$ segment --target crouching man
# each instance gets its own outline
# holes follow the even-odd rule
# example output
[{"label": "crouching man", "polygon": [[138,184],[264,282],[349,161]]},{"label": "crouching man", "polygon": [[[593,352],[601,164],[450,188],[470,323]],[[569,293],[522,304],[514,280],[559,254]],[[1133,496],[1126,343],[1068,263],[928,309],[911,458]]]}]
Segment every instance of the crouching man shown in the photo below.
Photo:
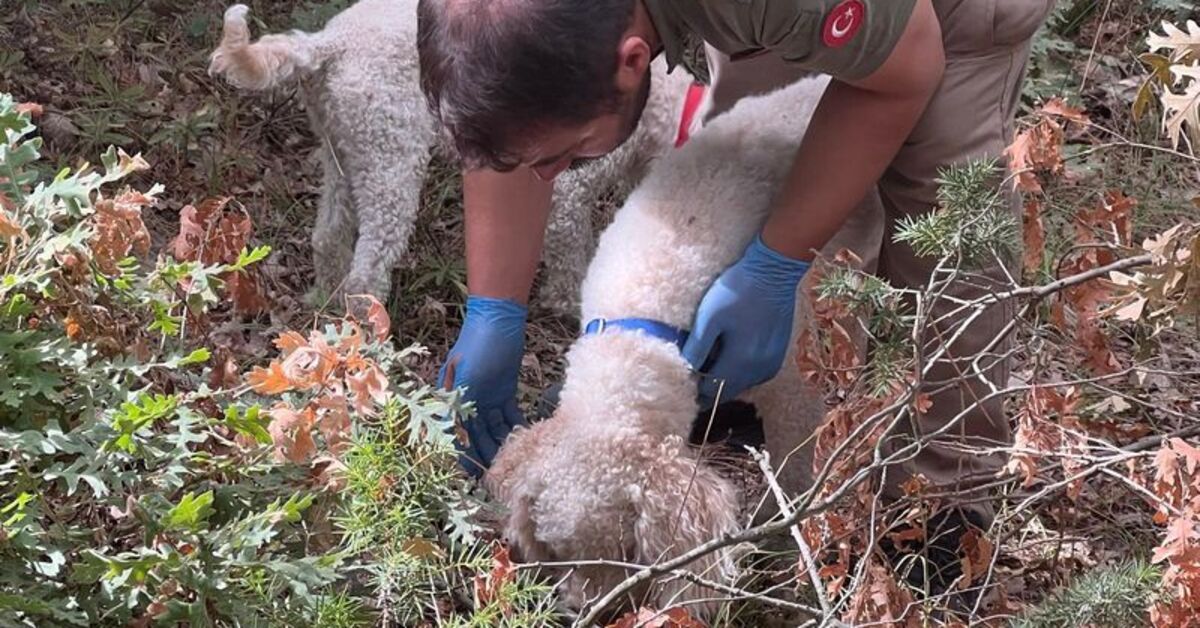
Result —
[{"label": "crouching man", "polygon": [[[485,468],[511,429],[524,421],[515,400],[529,294],[540,255],[553,179],[567,168],[612,151],[633,133],[648,95],[651,60],[661,53],[674,69],[703,43],[711,78],[708,118],[728,109],[743,96],[773,89],[815,71],[833,76],[764,228],[742,256],[715,281],[700,305],[684,356],[707,375],[700,398],[713,399],[712,381],[724,381],[723,400],[771,378],[781,368],[791,334],[795,293],[816,252],[830,239],[874,185],[881,197],[888,222],[877,271],[895,286],[919,290],[928,283],[936,260],[922,258],[890,237],[896,220],[935,210],[938,169],[974,158],[1000,158],[1009,143],[1032,38],[1055,0],[421,0],[419,14],[419,46],[422,87],[433,111],[463,159],[469,296],[465,324],[442,369],[445,382],[466,387],[479,412],[468,427],[471,459]],[[1008,377],[1008,336],[995,343],[1014,313],[1003,303],[985,312],[951,347],[925,384],[933,404],[914,427],[927,434],[956,421],[944,437],[886,475],[884,495],[898,498],[901,485],[917,472],[939,486],[962,489],[964,499],[937,516],[947,528],[941,557],[930,556],[934,563],[956,564],[957,538],[967,523],[986,527],[993,514],[986,501],[970,497],[971,480],[985,479],[1003,466],[1003,457],[965,452],[1009,444],[1011,435],[1000,397],[988,398],[988,386],[976,380],[945,386],[985,350],[986,375],[1001,387]],[[777,460],[809,436],[790,426],[766,425],[766,446]],[[951,294],[969,297],[988,287],[963,282]],[[998,266],[984,273],[1000,281],[1006,270]],[[938,351],[936,341],[922,350]]]}]

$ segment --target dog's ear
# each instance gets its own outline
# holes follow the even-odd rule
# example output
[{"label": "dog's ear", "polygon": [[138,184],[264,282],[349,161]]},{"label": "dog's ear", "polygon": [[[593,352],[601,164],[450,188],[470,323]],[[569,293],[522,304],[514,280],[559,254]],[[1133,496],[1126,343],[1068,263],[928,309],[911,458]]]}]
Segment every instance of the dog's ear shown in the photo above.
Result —
[{"label": "dog's ear", "polygon": [[537,539],[537,526],[532,514],[533,496],[521,492],[506,504],[509,509],[503,529],[504,538],[511,546],[517,559],[522,562],[553,561],[553,556],[548,546]]},{"label": "dog's ear", "polygon": [[532,426],[515,428],[506,438],[483,477],[483,484],[488,493],[498,500],[504,502],[511,498],[513,491],[513,485],[519,482],[530,461],[537,459],[544,436],[545,426],[540,423]]},{"label": "dog's ear", "polygon": [[503,534],[522,561],[550,560],[548,547],[536,540],[536,524],[532,512],[538,489],[540,478],[534,477],[536,470],[530,462],[536,460],[545,437],[545,424],[536,424],[530,427],[518,427],[511,432],[483,478],[484,487],[493,498],[506,509]]},{"label": "dog's ear", "polygon": [[[739,506],[736,488],[710,466],[701,462],[684,449],[681,438],[671,438],[661,446],[656,468],[647,474],[647,485],[635,498],[637,517],[634,528],[637,561],[642,564],[650,564],[685,553],[705,543],[737,531]],[[685,568],[708,580],[728,584],[737,576],[732,551],[728,548],[691,563]],[[720,593],[677,578],[662,584],[655,593],[659,600],[677,603],[681,600],[695,600],[720,597]],[[715,612],[715,605],[710,604],[699,609],[702,613]]]}]

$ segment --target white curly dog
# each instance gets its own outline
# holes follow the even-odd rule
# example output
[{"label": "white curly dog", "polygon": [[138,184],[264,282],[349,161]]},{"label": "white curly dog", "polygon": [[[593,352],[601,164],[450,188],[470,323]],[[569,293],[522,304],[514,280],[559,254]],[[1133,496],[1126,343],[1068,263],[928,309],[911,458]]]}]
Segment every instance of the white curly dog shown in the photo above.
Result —
[{"label": "white curly dog", "polygon": [[[299,80],[311,125],[318,140],[323,173],[323,187],[312,241],[318,288],[327,295],[369,293],[384,301],[391,290],[391,271],[406,254],[418,213],[420,196],[431,151],[446,151],[420,89],[416,41],[416,0],[361,0],[332,18],[319,33],[269,34],[251,43],[246,5],[232,5],[225,13],[222,39],[211,55],[209,72],[244,90],[265,90]],[[545,268],[537,297],[540,303],[566,315],[577,315],[580,282],[595,244],[593,214],[611,194],[619,199],[643,174],[650,161],[674,145],[691,77],[681,70],[666,74],[664,62],[655,62],[650,101],[637,131],[620,150],[583,168],[565,173],[557,180],[543,258]]]},{"label": "white curly dog", "polygon": [[[732,485],[699,457],[686,441],[697,413],[696,379],[678,350],[705,290],[724,268],[735,261],[761,226],[829,78],[815,76],[768,94],[747,98],[707,123],[685,146],[656,160],[602,235],[582,287],[583,335],[570,347],[560,402],[550,419],[513,431],[484,480],[507,511],[503,532],[523,561],[618,561],[644,565],[678,555],[738,529],[739,497]],[[824,415],[820,394],[802,381],[797,368],[786,366],[775,379],[745,394],[744,399],[755,404],[766,426],[790,423],[798,430],[812,432]],[[882,209],[875,195],[866,198],[838,235],[821,252],[827,256],[847,247],[872,266],[882,233]],[[606,591],[630,574],[625,568],[592,565],[570,570],[563,583],[566,602],[576,606]],[[721,596],[718,592],[676,577],[640,591],[637,598],[661,609],[671,604]],[[687,570],[709,580],[727,584],[736,572],[734,550],[724,550],[689,564]],[[797,450],[789,464],[811,469],[811,455]],[[800,289],[797,307],[807,312],[811,306]],[[798,309],[796,336],[809,317]],[[688,608],[708,613],[712,603]],[[796,342],[785,364],[794,364]]]}]

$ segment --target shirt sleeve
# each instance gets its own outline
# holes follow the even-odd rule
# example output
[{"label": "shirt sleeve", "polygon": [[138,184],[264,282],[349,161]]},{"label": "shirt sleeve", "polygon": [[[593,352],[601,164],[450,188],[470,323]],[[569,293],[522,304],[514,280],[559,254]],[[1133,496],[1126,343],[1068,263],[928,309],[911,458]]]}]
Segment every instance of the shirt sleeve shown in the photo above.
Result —
[{"label": "shirt sleeve", "polygon": [[871,74],[891,55],[913,12],[916,0],[725,0],[742,5],[747,11],[737,21],[741,27],[752,31],[744,34],[760,47],[781,55],[786,60],[838,78],[859,79]]}]

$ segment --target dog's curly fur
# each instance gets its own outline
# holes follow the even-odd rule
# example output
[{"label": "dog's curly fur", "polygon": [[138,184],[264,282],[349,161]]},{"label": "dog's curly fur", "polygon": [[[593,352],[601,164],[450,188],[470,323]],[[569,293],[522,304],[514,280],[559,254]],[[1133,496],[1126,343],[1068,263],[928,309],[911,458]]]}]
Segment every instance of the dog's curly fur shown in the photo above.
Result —
[{"label": "dog's curly fur", "polygon": [[[244,90],[264,90],[299,80],[312,127],[317,137],[324,181],[312,242],[318,289],[328,296],[369,293],[384,301],[391,289],[391,270],[406,254],[419,207],[419,199],[431,151],[448,157],[448,143],[439,136],[420,89],[416,45],[416,0],[361,0],[332,18],[319,33],[267,34],[252,44],[245,5],[233,5],[225,12],[223,38],[211,55],[209,72]],[[651,96],[637,131],[619,150],[585,167],[565,173],[557,179],[544,250],[545,271],[537,298],[540,303],[566,315],[577,314],[579,285],[594,245],[593,212],[608,195],[622,196],[641,177],[650,161],[671,147],[690,77],[680,69],[667,75],[664,62],[654,62]]]},{"label": "dog's curly fur", "polygon": [[[695,378],[675,345],[640,333],[611,327],[604,334],[584,336],[571,345],[560,403],[550,419],[513,431],[484,479],[489,489],[509,511],[503,531],[523,560],[561,561],[604,559],[645,564],[678,555],[738,529],[739,496],[733,486],[695,453],[685,442],[697,412]],[[654,319],[683,329],[691,326],[698,303],[719,272],[737,259],[761,225],[828,79],[815,76],[769,94],[744,99],[727,113],[717,116],[684,146],[656,161],[602,235],[582,287],[582,321],[633,317]],[[744,396],[756,402],[765,422],[789,420],[797,402],[821,403],[803,392],[798,370],[785,367],[775,379]],[[823,253],[847,247],[869,258],[881,231],[865,227],[881,215],[877,197],[869,197]],[[565,580],[565,600],[575,607],[604,592],[629,575],[616,567],[574,568]],[[717,592],[676,579],[640,591],[638,599],[659,607],[718,596]],[[724,550],[692,563],[687,569],[710,580],[727,583],[737,574],[734,550]],[[821,413],[807,413],[808,430],[815,429]],[[711,613],[712,603],[688,608]]]}]

